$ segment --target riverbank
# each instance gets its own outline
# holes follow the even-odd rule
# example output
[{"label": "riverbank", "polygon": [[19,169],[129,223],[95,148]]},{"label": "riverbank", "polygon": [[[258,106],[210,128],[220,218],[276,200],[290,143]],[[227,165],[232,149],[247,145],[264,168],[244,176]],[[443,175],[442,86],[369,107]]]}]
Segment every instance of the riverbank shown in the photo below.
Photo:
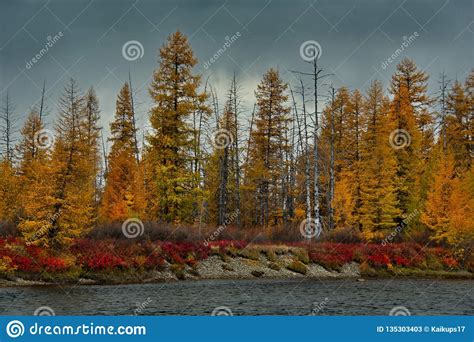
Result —
[{"label": "riverbank", "polygon": [[424,248],[416,244],[390,244],[392,245],[322,243],[281,245],[269,244],[248,244],[242,241],[218,241],[210,243],[177,243],[154,241],[142,241],[138,242],[119,240],[79,240],[69,250],[54,254],[37,246],[26,245],[19,239],[12,239],[0,240],[0,286],[20,286],[66,284],[103,284],[148,283],[185,280],[216,279],[250,279],[259,278],[282,279],[322,279],[355,278],[360,279],[401,277],[420,278],[473,279],[472,264],[468,262],[463,265],[455,256],[455,252],[440,247]]}]

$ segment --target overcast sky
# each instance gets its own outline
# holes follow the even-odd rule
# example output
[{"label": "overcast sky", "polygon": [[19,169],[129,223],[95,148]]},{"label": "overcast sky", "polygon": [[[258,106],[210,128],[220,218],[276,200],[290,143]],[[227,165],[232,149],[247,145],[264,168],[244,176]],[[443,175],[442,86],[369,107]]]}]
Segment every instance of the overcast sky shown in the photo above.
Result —
[{"label": "overcast sky", "polygon": [[[77,79],[82,90],[94,85],[99,97],[103,124],[106,128],[113,115],[116,95],[131,70],[134,86],[139,89],[138,96],[139,126],[145,127],[151,102],[147,91],[152,72],[157,66],[158,49],[169,35],[178,29],[187,35],[199,61],[196,72],[200,72],[216,86],[222,95],[228,87],[231,75],[235,72],[241,85],[246,105],[252,107],[255,87],[264,72],[271,67],[278,68],[286,81],[296,84],[294,75],[289,70],[305,70],[309,67],[300,56],[300,45],[309,40],[317,41],[323,49],[319,64],[329,73],[335,74],[327,82],[365,90],[372,79],[379,79],[386,85],[398,62],[405,57],[411,58],[431,75],[430,91],[435,92],[438,75],[444,70],[451,79],[464,79],[473,65],[474,50],[473,37],[473,0],[371,0],[350,1],[264,0],[221,1],[83,0],[0,0],[0,95],[2,102],[8,90],[18,115],[23,118],[29,109],[40,97],[42,82],[46,81],[48,107],[51,113],[48,120],[50,126],[54,119],[58,97],[66,80],[71,76]],[[206,69],[204,65],[237,31],[240,35],[219,58]],[[137,41],[144,47],[136,60],[133,55],[124,55],[122,49],[128,41]],[[381,65],[416,31],[417,36],[394,61],[385,68]],[[51,46],[35,63],[31,61],[49,42]]]}]

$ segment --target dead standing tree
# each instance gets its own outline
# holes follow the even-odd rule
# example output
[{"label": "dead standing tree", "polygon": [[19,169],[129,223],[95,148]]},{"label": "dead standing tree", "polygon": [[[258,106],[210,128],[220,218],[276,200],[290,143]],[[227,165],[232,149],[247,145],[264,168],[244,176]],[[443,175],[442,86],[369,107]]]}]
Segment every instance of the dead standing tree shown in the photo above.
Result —
[{"label": "dead standing tree", "polygon": [[329,189],[327,197],[328,219],[328,227],[331,231],[334,227],[334,210],[332,201],[334,197],[335,179],[335,163],[334,140],[335,130],[334,119],[335,97],[335,89],[331,85],[330,90],[331,102],[329,114],[330,116],[330,135],[329,140],[330,144],[330,152],[329,183]]},{"label": "dead standing tree", "polygon": [[317,42],[311,41],[307,41],[301,46],[300,53],[302,58],[312,66],[312,72],[291,71],[295,73],[306,76],[311,76],[314,88],[314,112],[312,117],[313,131],[313,206],[314,220],[311,220],[311,214],[306,213],[306,231],[314,233],[316,232],[313,230],[321,231],[320,203],[320,187],[319,180],[320,176],[319,163],[319,133],[320,129],[319,120],[319,110],[318,106],[319,96],[319,81],[324,78],[329,76],[332,74],[323,74],[323,70],[318,65],[318,61],[321,56],[321,48]]},{"label": "dead standing tree", "polygon": [[234,131],[232,132],[234,136],[234,162],[235,174],[236,210],[236,225],[239,229],[241,226],[241,196],[240,192],[241,174],[240,159],[239,136],[239,124],[240,102],[239,91],[236,80],[235,74],[234,72],[232,86],[231,88],[232,98],[231,104],[233,108],[234,120]]},{"label": "dead standing tree", "polygon": [[14,107],[12,104],[8,91],[7,91],[4,103],[1,109],[0,116],[0,145],[2,145],[4,149],[4,154],[3,152],[4,159],[7,163],[12,164],[14,157],[14,145],[16,140],[15,135],[17,131],[18,118],[14,115]]}]

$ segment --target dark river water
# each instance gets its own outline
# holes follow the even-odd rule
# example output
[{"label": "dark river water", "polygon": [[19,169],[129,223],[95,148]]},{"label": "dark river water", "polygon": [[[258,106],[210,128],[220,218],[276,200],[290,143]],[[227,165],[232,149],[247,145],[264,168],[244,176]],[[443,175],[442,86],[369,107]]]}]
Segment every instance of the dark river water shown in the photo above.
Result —
[{"label": "dark river water", "polygon": [[425,280],[399,279],[369,280],[362,283],[352,279],[326,280],[221,280],[191,281],[140,285],[92,286],[51,286],[8,288],[0,288],[0,315],[32,315],[38,308],[47,307],[43,312],[51,309],[57,315],[209,315],[214,311],[219,314],[248,315],[388,315],[393,308],[398,307],[398,312],[405,312],[405,307],[411,315],[474,315],[473,282],[468,280]]}]

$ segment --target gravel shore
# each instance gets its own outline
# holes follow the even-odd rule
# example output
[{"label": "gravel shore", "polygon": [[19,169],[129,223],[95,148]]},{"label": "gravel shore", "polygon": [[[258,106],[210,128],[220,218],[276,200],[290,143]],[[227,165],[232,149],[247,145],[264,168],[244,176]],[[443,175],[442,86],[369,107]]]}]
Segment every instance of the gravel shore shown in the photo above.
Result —
[{"label": "gravel shore", "polygon": [[[147,272],[141,276],[141,282],[136,276],[132,279],[125,280],[124,282],[134,282],[151,283],[184,280],[215,279],[241,279],[264,278],[282,279],[303,278],[347,278],[351,277],[356,278],[360,278],[359,266],[356,262],[344,265],[340,272],[333,271],[329,271],[317,264],[310,264],[304,265],[305,269],[305,274],[298,272],[292,271],[287,268],[295,259],[288,255],[281,255],[273,262],[269,261],[265,256],[261,255],[259,260],[254,260],[241,257],[227,258],[224,260],[219,256],[214,255],[197,263],[194,268],[183,265],[182,270],[178,273],[171,271],[171,265],[167,264],[164,270]],[[0,279],[0,287],[25,286],[57,285],[57,283],[46,282],[42,281],[26,280],[18,277],[9,279]],[[109,281],[79,278],[76,283],[79,285],[88,285],[110,283],[117,283],[117,281]]]},{"label": "gravel shore", "polygon": [[[232,258],[226,262],[222,260],[219,256],[211,256],[211,257],[199,263],[196,269],[202,279],[246,279],[258,277],[267,278],[277,278],[281,279],[298,278],[337,278],[360,277],[358,264],[354,263],[344,265],[341,272],[329,271],[316,264],[310,264],[306,265],[307,270],[305,275],[300,273],[288,270],[287,267],[293,260],[287,256],[280,256],[276,262],[271,262],[261,255],[260,260],[251,260],[240,257]],[[275,265],[279,267],[279,270],[276,269]]]}]

